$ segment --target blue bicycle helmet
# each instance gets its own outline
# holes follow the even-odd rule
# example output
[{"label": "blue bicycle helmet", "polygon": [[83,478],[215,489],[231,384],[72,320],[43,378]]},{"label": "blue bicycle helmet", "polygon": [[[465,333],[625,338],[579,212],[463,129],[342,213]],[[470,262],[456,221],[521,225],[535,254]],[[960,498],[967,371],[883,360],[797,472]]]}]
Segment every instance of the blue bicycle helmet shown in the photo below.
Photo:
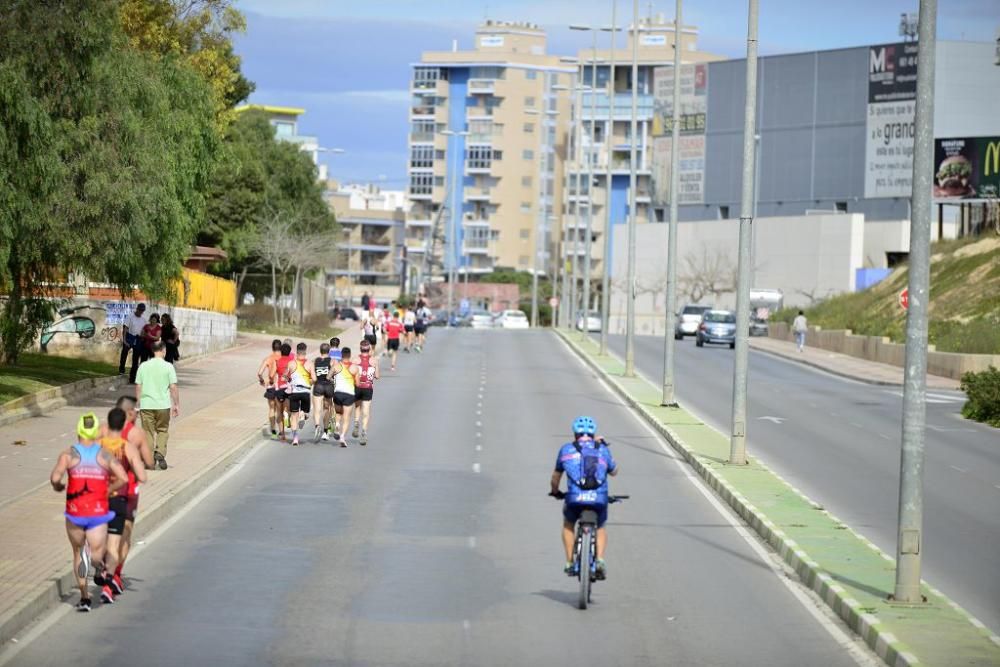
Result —
[{"label": "blue bicycle helmet", "polygon": [[596,434],[596,423],[594,419],[588,416],[580,416],[574,420],[572,427],[573,433],[577,435],[583,434],[592,436]]}]

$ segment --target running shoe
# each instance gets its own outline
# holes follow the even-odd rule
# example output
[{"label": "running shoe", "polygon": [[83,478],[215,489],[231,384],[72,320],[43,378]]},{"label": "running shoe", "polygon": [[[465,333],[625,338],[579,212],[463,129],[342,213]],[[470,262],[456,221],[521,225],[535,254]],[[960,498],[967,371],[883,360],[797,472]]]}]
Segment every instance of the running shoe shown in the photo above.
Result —
[{"label": "running shoe", "polygon": [[271,433],[271,440],[275,441],[278,440],[278,434],[276,430],[272,430]]},{"label": "running shoe", "polygon": [[359,444],[363,446],[366,446],[368,441],[367,436],[367,432],[363,430],[361,433]]},{"label": "running shoe", "polygon": [[321,436],[321,440],[325,441],[329,441],[330,438],[328,432],[324,431]]},{"label": "running shoe", "polygon": [[334,441],[340,441],[341,439],[341,434],[336,430],[335,429],[332,435]]},{"label": "running shoe", "polygon": [[325,435],[325,432],[318,427],[314,426],[314,430],[313,439],[314,443],[320,442],[321,436]]},{"label": "running shoe", "polygon": [[568,576],[575,576],[575,564],[571,561],[567,561],[564,566],[564,573]]},{"label": "running shoe", "polygon": [[291,444],[294,446],[298,446],[299,444],[299,438],[297,434],[293,437]]},{"label": "running shoe", "polygon": [[102,588],[100,597],[103,603],[108,604],[114,604],[114,594],[110,586],[104,585]]},{"label": "running shoe", "polygon": [[346,439],[344,439],[340,441],[340,447],[343,448],[347,448],[348,446],[346,442]]},{"label": "running shoe", "polygon": [[89,544],[86,542],[81,552],[80,562],[78,563],[76,573],[79,579],[86,579],[89,573],[91,565],[91,557]]},{"label": "running shoe", "polygon": [[595,563],[595,572],[597,580],[606,580],[606,564],[604,559],[597,559]]},{"label": "running shoe", "polygon": [[160,456],[157,461],[157,468],[160,470],[166,470],[169,468],[164,456]]},{"label": "running shoe", "polygon": [[120,575],[116,574],[110,579],[109,584],[116,595],[120,595],[123,594],[125,589],[123,581],[120,576]]},{"label": "running shoe", "polygon": [[360,427],[358,423],[356,422],[353,429],[352,433],[352,437],[357,438],[359,437],[359,433]]},{"label": "running shoe", "polygon": [[92,608],[92,602],[90,598],[81,598],[76,606],[76,610],[79,612],[90,612]]},{"label": "running shoe", "polygon": [[298,424],[298,430],[303,430],[306,423],[306,419],[299,419]]},{"label": "running shoe", "polygon": [[93,578],[94,582],[97,586],[104,586],[108,583],[107,572],[108,571],[101,569],[96,570]]}]

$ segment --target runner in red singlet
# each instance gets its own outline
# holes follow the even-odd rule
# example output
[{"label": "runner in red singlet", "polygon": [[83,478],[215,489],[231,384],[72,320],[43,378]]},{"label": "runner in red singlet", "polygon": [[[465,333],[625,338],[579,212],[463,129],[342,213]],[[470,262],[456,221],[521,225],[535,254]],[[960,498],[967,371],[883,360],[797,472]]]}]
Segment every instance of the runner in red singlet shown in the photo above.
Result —
[{"label": "runner in red singlet", "polygon": [[132,498],[137,504],[138,484],[146,482],[145,464],[138,449],[133,442],[128,442],[126,428],[132,429],[128,423],[126,412],[118,406],[109,411],[105,433],[100,441],[104,451],[113,456],[122,466],[126,472],[128,481],[125,488],[111,493],[109,501],[109,509],[115,513],[115,517],[108,523],[108,537],[101,577],[105,582],[101,596],[106,603],[113,603],[115,595],[124,593],[124,586],[121,576],[121,550],[126,524],[134,521],[134,508]]},{"label": "runner in red singlet", "polygon": [[[137,427],[138,413],[135,396],[123,395],[118,400],[115,407],[122,409],[126,415],[126,423],[122,431],[122,437],[135,448],[141,458],[144,469],[152,469],[154,458],[145,433],[141,426]],[[127,498],[127,509],[124,528],[121,536],[117,562],[113,578],[116,584],[122,585],[122,571],[130,549],[135,516],[137,511],[139,496],[139,484],[129,491]]]},{"label": "runner in red singlet", "polygon": [[372,350],[367,341],[362,341],[359,348],[360,352],[358,360],[351,365],[351,372],[355,377],[355,391],[357,408],[353,434],[354,438],[359,438],[359,421],[360,423],[360,437],[359,444],[363,446],[367,444],[367,435],[370,416],[374,381],[380,378],[380,372],[378,359],[372,356]]},{"label": "runner in red singlet", "polygon": [[275,397],[277,420],[280,425],[279,438],[282,442],[286,441],[285,426],[290,425],[285,414],[287,408],[289,396],[289,386],[286,372],[291,361],[295,360],[290,342],[284,342],[280,348],[281,355],[275,363],[276,374],[275,383]]},{"label": "runner in red singlet", "polygon": [[387,349],[391,357],[391,370],[395,372],[399,347],[400,349],[400,337],[405,329],[404,325],[400,319],[400,315],[397,310],[386,324]]},{"label": "runner in red singlet", "polygon": [[[100,423],[95,413],[87,413],[79,419],[77,427],[78,442],[60,454],[50,476],[50,484],[56,492],[66,491],[65,517],[67,534],[73,551],[74,572],[81,597],[76,610],[88,613],[91,609],[91,600],[88,593],[87,578],[92,562],[103,563],[107,534],[107,523],[115,517],[108,505],[108,495],[126,484],[127,476],[121,465],[103,450],[97,440],[100,434]],[[95,572],[95,583],[103,586],[104,580]],[[63,476],[68,476],[68,483],[63,483]]]}]

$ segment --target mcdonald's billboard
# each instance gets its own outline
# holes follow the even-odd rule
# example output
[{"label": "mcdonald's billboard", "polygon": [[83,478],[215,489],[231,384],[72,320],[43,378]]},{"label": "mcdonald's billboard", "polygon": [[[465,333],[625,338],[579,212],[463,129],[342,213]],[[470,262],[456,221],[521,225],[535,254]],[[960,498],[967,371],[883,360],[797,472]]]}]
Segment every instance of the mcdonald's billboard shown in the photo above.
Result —
[{"label": "mcdonald's billboard", "polygon": [[988,137],[958,138],[936,139],[935,144],[935,171],[933,195],[937,199],[976,198],[980,199],[1000,197],[1000,136]]}]

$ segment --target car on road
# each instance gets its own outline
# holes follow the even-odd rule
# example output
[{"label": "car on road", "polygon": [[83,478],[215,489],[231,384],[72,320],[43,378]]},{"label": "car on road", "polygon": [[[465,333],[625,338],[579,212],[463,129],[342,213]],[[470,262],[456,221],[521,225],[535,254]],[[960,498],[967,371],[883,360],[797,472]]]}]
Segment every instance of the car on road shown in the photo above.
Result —
[{"label": "car on road", "polygon": [[[586,322],[586,332],[600,332],[602,323],[600,312],[592,309],[587,315]],[[577,319],[576,324],[576,329],[580,331],[584,331],[584,315],[581,313]]]},{"label": "car on road", "polygon": [[504,310],[496,322],[496,326],[505,329],[526,329],[530,327],[528,319],[524,312],[520,310]]},{"label": "car on road", "polygon": [[469,325],[474,329],[486,329],[493,328],[494,324],[493,315],[488,311],[480,309],[471,311],[469,318]]},{"label": "car on road", "polygon": [[728,344],[731,349],[735,347],[736,327],[736,317],[734,312],[723,310],[708,310],[703,314],[701,323],[698,328],[696,336],[696,345],[701,348],[706,343]]},{"label": "car on road", "polygon": [[692,304],[687,304],[678,315],[675,326],[674,337],[677,340],[682,340],[684,336],[692,335],[696,335],[701,324],[703,314],[712,309],[713,306]]},{"label": "car on road", "polygon": [[[338,314],[340,320],[350,320],[357,321],[359,320],[359,316],[357,312],[354,308],[346,307],[341,307]],[[334,316],[335,309],[330,309],[329,314],[332,318]]]}]

